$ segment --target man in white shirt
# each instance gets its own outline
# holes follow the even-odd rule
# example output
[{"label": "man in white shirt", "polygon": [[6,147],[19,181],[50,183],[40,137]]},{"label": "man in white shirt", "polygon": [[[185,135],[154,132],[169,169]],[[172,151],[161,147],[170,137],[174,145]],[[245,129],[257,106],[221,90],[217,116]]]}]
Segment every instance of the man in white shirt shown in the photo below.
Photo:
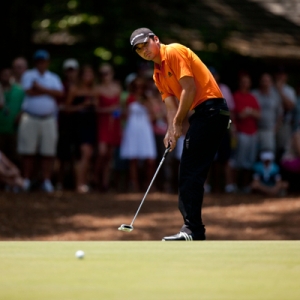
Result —
[{"label": "man in white shirt", "polygon": [[259,151],[268,150],[275,153],[276,149],[276,134],[282,119],[282,115],[283,111],[281,98],[280,98],[279,94],[272,89],[273,84],[271,75],[267,73],[263,73],[260,78],[259,84],[259,88],[252,91],[260,106],[261,110],[261,117],[258,122],[258,141]]},{"label": "man in white shirt", "polygon": [[30,190],[31,180],[35,157],[38,153],[41,157],[41,167],[43,179],[42,189],[47,192],[53,192],[53,187],[51,181],[52,170],[56,149],[57,139],[58,135],[57,130],[57,122],[56,118],[57,110],[56,98],[63,96],[63,86],[59,77],[48,70],[50,56],[48,52],[44,50],[37,50],[34,55],[35,68],[26,71],[23,75],[21,80],[21,84],[26,93],[22,108],[23,113],[20,122],[18,134],[18,151],[23,157],[23,170],[25,181],[25,189]]}]

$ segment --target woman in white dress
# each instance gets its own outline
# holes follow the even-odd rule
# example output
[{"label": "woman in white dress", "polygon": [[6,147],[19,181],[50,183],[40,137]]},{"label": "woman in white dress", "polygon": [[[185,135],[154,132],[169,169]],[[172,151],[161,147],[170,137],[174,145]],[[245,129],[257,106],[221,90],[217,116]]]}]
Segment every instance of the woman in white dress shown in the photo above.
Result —
[{"label": "woman in white dress", "polygon": [[121,158],[130,160],[129,161],[130,182],[132,191],[139,191],[140,183],[138,174],[139,164],[141,160],[145,162],[144,172],[146,181],[143,185],[150,182],[155,167],[156,151],[155,139],[151,121],[152,117],[152,110],[151,103],[145,94],[146,88],[145,81],[141,78],[136,78],[131,84],[130,88],[131,92],[127,100],[127,119],[123,134],[120,152]]}]

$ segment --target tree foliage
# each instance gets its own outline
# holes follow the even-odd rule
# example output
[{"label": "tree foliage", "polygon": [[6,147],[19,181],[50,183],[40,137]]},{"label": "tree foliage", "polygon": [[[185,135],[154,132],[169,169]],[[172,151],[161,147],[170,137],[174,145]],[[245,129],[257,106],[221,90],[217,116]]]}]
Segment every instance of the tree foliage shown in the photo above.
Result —
[{"label": "tree foliage", "polygon": [[[76,57],[82,63],[86,62],[96,65],[104,61],[110,62],[116,66],[121,73],[134,70],[139,60],[137,56],[132,53],[129,43],[130,34],[135,29],[141,27],[149,27],[160,37],[163,42],[180,42],[190,47],[204,59],[207,64],[213,64],[219,68],[229,65],[232,60],[245,62],[245,59],[227,50],[224,46],[224,42],[234,32],[244,33],[249,37],[254,36],[257,31],[267,31],[271,29],[266,24],[276,27],[280,23],[279,30],[289,25],[293,33],[300,27],[290,25],[283,19],[276,18],[265,11],[257,4],[248,0],[243,1],[237,0],[184,0],[163,1],[159,0],[142,0],[136,1],[114,0],[12,0],[3,2],[0,12],[0,29],[4,53],[0,59],[2,65],[10,63],[12,59],[18,55],[23,55],[30,59],[34,50],[38,48],[45,48],[50,51],[53,59],[52,65],[56,71],[60,70],[63,59],[70,57]],[[247,65],[251,65],[248,58]]]}]

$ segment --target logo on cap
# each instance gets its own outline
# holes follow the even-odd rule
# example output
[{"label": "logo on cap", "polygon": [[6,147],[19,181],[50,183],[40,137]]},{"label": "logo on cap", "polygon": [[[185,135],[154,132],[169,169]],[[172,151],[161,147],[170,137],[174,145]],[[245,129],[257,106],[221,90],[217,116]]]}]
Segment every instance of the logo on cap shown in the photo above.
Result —
[{"label": "logo on cap", "polygon": [[144,33],[142,33],[137,35],[131,40],[131,44],[132,46],[134,42],[136,38],[137,38],[144,35]]}]

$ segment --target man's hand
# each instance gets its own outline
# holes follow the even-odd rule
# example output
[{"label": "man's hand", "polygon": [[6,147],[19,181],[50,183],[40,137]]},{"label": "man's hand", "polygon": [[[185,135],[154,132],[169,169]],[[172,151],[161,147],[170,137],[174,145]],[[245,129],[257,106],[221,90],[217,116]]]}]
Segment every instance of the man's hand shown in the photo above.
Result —
[{"label": "man's hand", "polygon": [[32,85],[32,89],[35,91],[40,92],[38,93],[43,93],[45,92],[45,88],[43,87],[38,83],[36,82],[38,81],[34,81]]},{"label": "man's hand", "polygon": [[176,147],[177,139],[175,137],[173,132],[169,130],[168,130],[165,136],[164,140],[164,144],[166,148],[170,147],[170,152]]},{"label": "man's hand", "polygon": [[178,106],[178,101],[174,96],[170,96],[165,99],[165,103],[167,111],[168,130],[164,139],[164,144],[166,148],[170,146],[170,151],[172,151],[176,146],[177,139],[175,136],[175,130],[174,126],[175,116],[177,112]]},{"label": "man's hand", "polygon": [[58,98],[63,97],[64,93],[63,90],[49,89],[44,87],[35,81],[34,81],[31,88],[27,90],[26,91],[27,94],[31,96],[34,96],[46,94],[55,98]]}]

